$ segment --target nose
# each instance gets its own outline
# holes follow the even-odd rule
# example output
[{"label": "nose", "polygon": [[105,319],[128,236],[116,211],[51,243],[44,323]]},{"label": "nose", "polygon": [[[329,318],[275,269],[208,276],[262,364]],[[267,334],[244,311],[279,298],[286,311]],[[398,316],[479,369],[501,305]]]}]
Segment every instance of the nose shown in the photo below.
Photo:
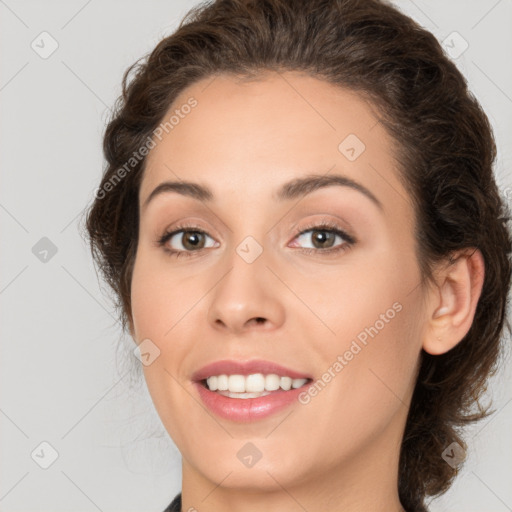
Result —
[{"label": "nose", "polygon": [[264,250],[253,262],[248,262],[234,250],[232,254],[223,263],[225,268],[220,279],[213,289],[210,295],[210,304],[208,312],[208,321],[214,329],[241,336],[247,330],[257,329],[266,331],[278,328],[283,324],[285,316],[285,308],[282,300],[283,294],[283,284],[267,266],[269,262]]}]

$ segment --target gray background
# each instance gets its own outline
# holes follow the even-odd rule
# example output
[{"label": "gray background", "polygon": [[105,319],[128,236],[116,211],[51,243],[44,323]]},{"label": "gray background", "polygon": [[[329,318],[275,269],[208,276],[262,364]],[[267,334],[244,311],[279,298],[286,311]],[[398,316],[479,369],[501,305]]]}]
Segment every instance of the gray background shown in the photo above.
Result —
[{"label": "gray background", "polygon": [[[0,47],[1,157],[0,219],[3,244],[0,277],[2,355],[0,359],[0,422],[1,436],[0,511],[161,511],[181,488],[180,454],[168,437],[150,401],[137,360],[131,353],[132,341],[121,337],[125,352],[114,350],[121,335],[106,288],[99,283],[86,246],[79,233],[80,214],[91,200],[103,168],[101,140],[109,108],[120,93],[121,76],[127,66],[153,48],[160,39],[172,32],[187,10],[198,2],[161,0],[134,2],[88,0],[58,1],[0,0]],[[456,30],[470,46],[455,60],[491,119],[500,150],[496,173],[503,195],[512,203],[511,147],[512,119],[512,0],[473,1],[403,0],[395,3],[443,41],[446,37],[455,51],[463,48],[451,34]],[[430,506],[432,512],[512,511],[512,365],[509,357],[489,389],[498,413],[468,431],[468,462],[450,492]],[[53,54],[42,59],[41,52],[51,50],[52,40],[42,32],[47,31],[59,46]],[[48,442],[59,455],[46,470],[40,466],[52,462],[52,449],[40,443]]]}]

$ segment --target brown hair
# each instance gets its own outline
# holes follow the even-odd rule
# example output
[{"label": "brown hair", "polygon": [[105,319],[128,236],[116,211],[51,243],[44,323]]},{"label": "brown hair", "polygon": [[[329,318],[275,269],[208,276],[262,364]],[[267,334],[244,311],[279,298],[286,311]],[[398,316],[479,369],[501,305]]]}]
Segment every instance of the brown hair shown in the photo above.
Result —
[{"label": "brown hair", "polygon": [[512,239],[507,225],[511,213],[500,196],[492,173],[496,150],[490,123],[453,62],[445,55],[435,37],[392,6],[377,0],[219,0],[193,7],[173,34],[163,39],[142,63],[136,62],[124,73],[122,94],[104,135],[104,153],[108,164],[99,189],[107,192],[96,196],[88,212],[86,224],[92,255],[117,297],[123,329],[131,322],[130,283],[138,239],[138,195],[145,159],[137,163],[115,186],[107,187],[116,174],[157,127],[180,92],[199,79],[225,73],[247,78],[265,70],[296,70],[362,94],[378,108],[382,122],[397,144],[398,174],[414,203],[417,256],[424,284],[432,279],[434,265],[460,249],[479,248],[485,260],[485,279],[472,326],[462,341],[446,354],[431,356],[422,350],[419,373],[405,429],[399,464],[399,497],[408,511],[425,511],[425,498],[446,492],[457,472],[440,457],[444,449],[454,441],[467,448],[457,429],[488,414],[478,401],[486,387],[487,378],[497,370],[501,344],[506,318],[507,295],[510,287]]}]

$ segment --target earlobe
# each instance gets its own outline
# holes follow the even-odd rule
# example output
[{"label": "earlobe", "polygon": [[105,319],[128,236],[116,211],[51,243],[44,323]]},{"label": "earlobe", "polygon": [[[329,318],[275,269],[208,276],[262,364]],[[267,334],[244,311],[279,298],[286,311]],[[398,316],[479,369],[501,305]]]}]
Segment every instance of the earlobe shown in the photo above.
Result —
[{"label": "earlobe", "polygon": [[485,263],[480,250],[472,248],[459,253],[440,273],[438,280],[438,284],[432,292],[431,306],[427,311],[427,323],[422,346],[425,351],[433,355],[438,355],[449,351],[461,341],[468,332],[473,322],[476,309],[483,285],[485,272]]}]

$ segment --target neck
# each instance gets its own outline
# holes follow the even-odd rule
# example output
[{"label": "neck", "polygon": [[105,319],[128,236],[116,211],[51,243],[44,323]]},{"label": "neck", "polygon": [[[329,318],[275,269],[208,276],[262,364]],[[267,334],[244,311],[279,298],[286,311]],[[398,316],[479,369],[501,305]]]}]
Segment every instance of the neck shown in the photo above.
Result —
[{"label": "neck", "polygon": [[261,469],[259,474],[256,466],[252,468],[255,483],[250,486],[246,483],[241,486],[236,480],[235,470],[220,476],[217,482],[210,480],[183,458],[182,469],[182,511],[219,512],[259,512],[263,510],[267,512],[318,512],[328,510],[334,512],[403,512],[398,495],[398,465],[402,430],[390,424],[388,429],[363,450],[358,451],[334,466],[308,471],[300,481],[287,482],[282,476],[276,478],[276,471]]}]

